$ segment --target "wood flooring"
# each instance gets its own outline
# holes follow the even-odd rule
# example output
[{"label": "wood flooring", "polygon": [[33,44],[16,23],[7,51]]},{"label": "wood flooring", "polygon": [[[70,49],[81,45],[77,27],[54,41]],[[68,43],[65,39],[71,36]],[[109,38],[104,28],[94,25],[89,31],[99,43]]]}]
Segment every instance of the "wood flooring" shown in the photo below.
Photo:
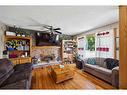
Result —
[{"label": "wood flooring", "polygon": [[88,90],[86,89],[116,89],[109,84],[91,75],[76,68],[75,65],[71,65],[70,63],[70,68],[73,68],[75,74],[74,75],[73,79],[68,80],[61,83],[56,84],[52,77],[50,73],[49,68],[38,68],[33,70],[32,76],[32,80],[31,89],[51,89],[55,90],[56,88],[56,90],[60,89],[62,90],[66,89],[71,90],[76,89],[80,90],[84,89]]}]

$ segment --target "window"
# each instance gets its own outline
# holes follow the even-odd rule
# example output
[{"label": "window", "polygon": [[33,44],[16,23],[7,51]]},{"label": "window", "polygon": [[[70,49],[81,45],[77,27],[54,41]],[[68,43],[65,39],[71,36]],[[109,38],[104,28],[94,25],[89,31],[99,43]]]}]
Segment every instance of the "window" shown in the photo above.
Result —
[{"label": "window", "polygon": [[86,50],[95,51],[95,35],[87,35],[86,38],[87,42],[86,43]]}]

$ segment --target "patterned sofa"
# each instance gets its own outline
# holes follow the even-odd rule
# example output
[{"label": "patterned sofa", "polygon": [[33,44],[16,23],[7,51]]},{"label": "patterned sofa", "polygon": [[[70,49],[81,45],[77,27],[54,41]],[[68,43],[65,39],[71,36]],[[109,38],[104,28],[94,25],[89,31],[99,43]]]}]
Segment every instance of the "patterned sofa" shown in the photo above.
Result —
[{"label": "patterned sofa", "polygon": [[[103,58],[94,58],[96,62],[96,65],[88,64],[88,59],[85,59],[83,65],[83,70],[101,79],[109,83],[115,87],[118,88],[119,84],[119,66],[115,66],[115,67],[111,69],[107,68],[107,66],[105,60],[107,59]],[[111,62],[116,62],[112,59],[108,59],[106,60],[111,60]]]},{"label": "patterned sofa", "polygon": [[19,64],[15,66],[13,66],[12,62],[8,59],[0,59],[0,89],[29,89],[31,85],[32,69],[32,65],[31,63]]}]

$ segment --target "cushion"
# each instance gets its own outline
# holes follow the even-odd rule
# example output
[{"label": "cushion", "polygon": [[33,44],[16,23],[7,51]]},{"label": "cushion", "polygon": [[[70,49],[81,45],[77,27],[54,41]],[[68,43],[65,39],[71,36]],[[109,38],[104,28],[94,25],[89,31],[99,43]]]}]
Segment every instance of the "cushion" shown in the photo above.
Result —
[{"label": "cushion", "polygon": [[13,73],[13,66],[10,60],[9,60],[5,58],[4,59],[0,59],[0,86],[2,83],[3,82]]},{"label": "cushion", "polygon": [[14,83],[21,80],[29,80],[30,74],[31,76],[31,71],[25,71],[27,72],[22,72],[16,73],[18,72],[13,72],[13,74],[4,81],[1,86],[4,86],[9,84]]},{"label": "cushion", "polygon": [[107,68],[106,64],[104,62],[105,58],[101,58],[97,57],[96,60],[96,64],[100,66],[101,67]]},{"label": "cushion", "polygon": [[96,64],[99,65],[100,63],[101,58],[97,57],[96,60]]},{"label": "cushion", "polygon": [[108,69],[112,70],[114,67],[119,66],[119,61],[117,60],[115,60],[111,58],[108,58],[103,61],[106,62],[107,68]]},{"label": "cushion", "polygon": [[87,63],[92,65],[96,65],[96,60],[93,58],[88,58]]},{"label": "cushion", "polygon": [[112,70],[107,69],[99,66],[97,65],[85,64],[85,67],[90,68],[93,70],[95,71],[93,72],[98,72],[103,74],[109,76],[112,74]]},{"label": "cushion", "polygon": [[94,70],[95,69],[100,67],[97,65],[85,64],[85,67],[90,68]]},{"label": "cushion", "polygon": [[18,64],[14,66],[14,70],[19,72],[29,70],[31,71],[32,69],[32,64],[30,63],[27,63],[23,64]]},{"label": "cushion", "polygon": [[4,82],[8,79],[6,78],[10,78],[8,77],[15,71],[13,69],[7,73],[2,77],[0,79],[0,87],[3,83]]},{"label": "cushion", "polygon": [[111,76],[112,72],[113,71],[102,67],[97,67],[99,68],[93,69],[96,71],[103,74],[103,75],[110,76]]},{"label": "cushion", "polygon": [[107,65],[105,64],[107,64],[104,60],[102,68],[103,67],[107,69]]},{"label": "cushion", "polygon": [[28,85],[28,81],[26,80],[20,80],[22,81],[18,81],[14,83],[6,85],[1,87],[0,89],[28,89],[29,88]]}]

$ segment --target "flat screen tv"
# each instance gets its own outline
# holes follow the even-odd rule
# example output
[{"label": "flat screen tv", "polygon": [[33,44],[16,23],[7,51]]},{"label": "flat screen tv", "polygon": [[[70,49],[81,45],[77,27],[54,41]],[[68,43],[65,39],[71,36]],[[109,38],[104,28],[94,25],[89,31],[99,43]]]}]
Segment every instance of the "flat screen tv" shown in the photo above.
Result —
[{"label": "flat screen tv", "polygon": [[59,36],[58,34],[54,34],[44,33],[37,32],[36,35],[36,46],[59,46],[60,45]]}]

